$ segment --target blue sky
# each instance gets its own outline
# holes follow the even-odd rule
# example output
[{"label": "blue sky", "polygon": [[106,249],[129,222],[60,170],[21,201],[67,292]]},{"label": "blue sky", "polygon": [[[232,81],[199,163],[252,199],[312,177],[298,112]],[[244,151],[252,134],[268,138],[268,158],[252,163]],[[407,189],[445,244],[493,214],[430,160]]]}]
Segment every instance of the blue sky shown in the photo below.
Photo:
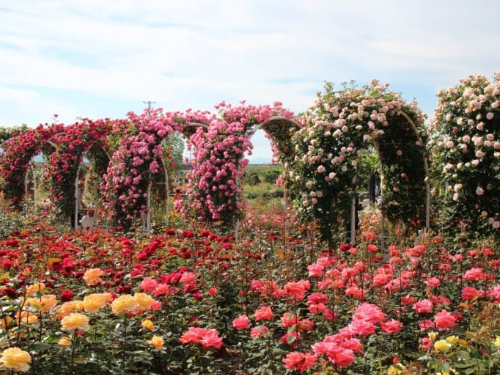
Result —
[{"label": "blue sky", "polygon": [[[164,110],[211,109],[222,100],[236,104],[241,100],[254,104],[271,104],[276,100],[297,113],[309,108],[325,80],[336,83],[355,80],[362,85],[375,78],[388,83],[408,100],[417,99],[422,110],[432,118],[438,90],[455,85],[459,79],[470,74],[483,74],[489,77],[500,70],[499,27],[500,2],[493,0],[466,1],[462,0],[307,0],[194,0],[172,1],[148,0],[135,1],[119,0],[25,0],[0,2],[0,126],[10,126],[25,123],[32,126],[51,121],[55,113],[63,123],[72,123],[77,117],[102,118],[123,118],[128,111],[141,112],[149,99]],[[253,138],[255,149],[253,159],[271,159],[268,143],[260,133]]]}]

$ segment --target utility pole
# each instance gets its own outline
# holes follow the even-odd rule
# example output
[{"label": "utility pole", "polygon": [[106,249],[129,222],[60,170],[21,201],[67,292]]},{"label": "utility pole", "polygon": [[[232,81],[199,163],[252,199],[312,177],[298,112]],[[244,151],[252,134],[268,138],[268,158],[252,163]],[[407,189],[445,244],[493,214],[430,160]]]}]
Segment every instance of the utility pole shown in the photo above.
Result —
[{"label": "utility pole", "polygon": [[157,103],[153,101],[143,101],[143,103],[148,105],[148,114],[152,108],[152,104],[153,104]]}]

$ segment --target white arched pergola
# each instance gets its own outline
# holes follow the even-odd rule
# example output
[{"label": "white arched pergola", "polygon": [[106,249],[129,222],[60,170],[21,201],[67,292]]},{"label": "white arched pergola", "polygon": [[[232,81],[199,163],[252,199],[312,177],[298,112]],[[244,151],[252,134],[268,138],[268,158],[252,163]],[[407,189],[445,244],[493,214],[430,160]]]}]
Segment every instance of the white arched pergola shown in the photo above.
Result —
[{"label": "white arched pergola", "polygon": [[[165,179],[164,184],[166,193],[167,192],[165,200],[165,225],[168,226],[169,224],[169,216],[168,197],[168,193],[170,189],[169,182],[169,178],[168,171],[167,167],[165,163],[164,157],[161,157],[161,163],[164,173]],[[147,212],[145,220],[143,224],[143,230],[148,233],[150,233],[152,228],[151,217],[151,191],[152,185],[150,177],[149,181],[147,193]],[[206,130],[209,128],[208,125],[201,123],[190,123],[184,126],[184,128],[195,128],[200,127]],[[164,144],[165,140],[162,141],[162,147]]]},{"label": "white arched pergola", "polygon": [[[78,221],[81,202],[78,201],[82,198],[79,194],[79,186],[80,174],[83,161],[79,163],[76,174],[74,184],[75,188],[74,195],[75,201],[74,218],[74,222],[73,229],[77,230],[79,225],[79,221]],[[97,143],[95,141],[82,155],[82,160],[86,159],[88,154]],[[108,159],[111,160],[110,156],[107,151],[107,150],[102,147],[100,147]],[[95,212],[95,216],[97,213],[97,205],[96,203]]]}]

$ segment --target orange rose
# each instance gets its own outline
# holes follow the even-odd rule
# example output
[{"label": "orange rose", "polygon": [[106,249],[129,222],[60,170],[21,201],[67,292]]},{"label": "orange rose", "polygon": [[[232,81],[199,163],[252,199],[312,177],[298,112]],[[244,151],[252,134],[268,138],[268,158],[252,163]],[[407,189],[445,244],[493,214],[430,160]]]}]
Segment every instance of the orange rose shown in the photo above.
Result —
[{"label": "orange rose", "polygon": [[69,331],[79,330],[84,331],[89,328],[89,320],[87,316],[79,313],[71,313],[67,316],[66,316],[61,320],[62,330]]},{"label": "orange rose", "polygon": [[61,337],[63,338],[59,339],[58,344],[59,345],[63,346],[67,346],[71,345],[71,338],[69,337]]},{"label": "orange rose", "polygon": [[1,362],[5,368],[11,369],[15,371],[26,372],[30,370],[30,366],[27,364],[31,362],[31,357],[29,353],[22,350],[16,347],[6,349],[2,354],[2,356],[0,359],[0,364]]},{"label": "orange rose", "polygon": [[94,293],[96,294],[91,294],[85,297],[83,301],[85,311],[91,313],[97,312],[105,306],[108,300],[107,295],[108,294],[102,293]]},{"label": "orange rose", "polygon": [[86,271],[83,277],[88,286],[94,286],[103,281],[100,277],[105,273],[100,269],[94,268],[96,269],[90,269]]},{"label": "orange rose", "polygon": [[41,296],[40,298],[31,298],[26,300],[26,305],[38,309],[38,311],[43,313],[51,311],[57,304],[58,303],[57,299],[55,295],[49,295],[45,296]]},{"label": "orange rose", "polygon": [[69,301],[62,304],[59,308],[56,315],[56,318],[61,319],[66,316],[75,311],[80,311],[84,309],[84,305],[83,301],[75,300],[71,301]]},{"label": "orange rose", "polygon": [[39,284],[35,284],[28,287],[26,291],[26,296],[32,296],[37,292],[42,292],[45,288],[45,284],[41,283],[37,283]]},{"label": "orange rose", "polygon": [[16,314],[16,315],[18,322],[18,324],[30,324],[34,323],[38,321],[38,317],[30,312],[26,311],[21,311]]},{"label": "orange rose", "polygon": [[163,348],[164,344],[164,340],[162,337],[154,335],[152,339],[153,340],[148,340],[147,343],[154,346],[157,350],[161,350]]},{"label": "orange rose", "polygon": [[118,314],[123,314],[133,312],[138,306],[137,302],[136,301],[133,296],[129,295],[122,295],[114,300],[111,305],[111,306],[113,313]]},{"label": "orange rose", "polygon": [[142,325],[142,327],[151,331],[154,329],[154,325],[152,321],[148,319],[147,319],[143,321],[141,325]]},{"label": "orange rose", "polygon": [[154,301],[152,297],[145,293],[135,293],[134,296],[135,301],[136,301],[139,308],[144,311],[146,310],[150,310],[152,305]]}]

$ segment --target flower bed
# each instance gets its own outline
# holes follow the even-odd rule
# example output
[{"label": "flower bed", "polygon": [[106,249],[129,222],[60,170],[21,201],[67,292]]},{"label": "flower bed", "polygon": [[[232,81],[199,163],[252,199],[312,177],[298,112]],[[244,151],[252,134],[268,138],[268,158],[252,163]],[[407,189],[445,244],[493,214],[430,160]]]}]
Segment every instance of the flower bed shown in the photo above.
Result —
[{"label": "flower bed", "polygon": [[500,364],[500,308],[500,286],[497,279],[500,255],[487,240],[465,249],[441,237],[407,238],[388,247],[387,262],[383,262],[376,230],[379,215],[363,217],[363,231],[356,247],[344,245],[332,250],[319,243],[315,234],[289,228],[289,235],[284,236],[280,230],[262,231],[255,227],[239,241],[215,235],[204,229],[186,230],[170,229],[154,236],[128,237],[96,231],[63,235],[39,222],[15,231],[0,241],[0,266],[2,271],[0,333],[2,368],[35,374],[52,374],[56,365],[60,374],[287,374],[307,372],[350,374],[391,373],[419,374],[440,372],[485,374],[498,371]]}]

